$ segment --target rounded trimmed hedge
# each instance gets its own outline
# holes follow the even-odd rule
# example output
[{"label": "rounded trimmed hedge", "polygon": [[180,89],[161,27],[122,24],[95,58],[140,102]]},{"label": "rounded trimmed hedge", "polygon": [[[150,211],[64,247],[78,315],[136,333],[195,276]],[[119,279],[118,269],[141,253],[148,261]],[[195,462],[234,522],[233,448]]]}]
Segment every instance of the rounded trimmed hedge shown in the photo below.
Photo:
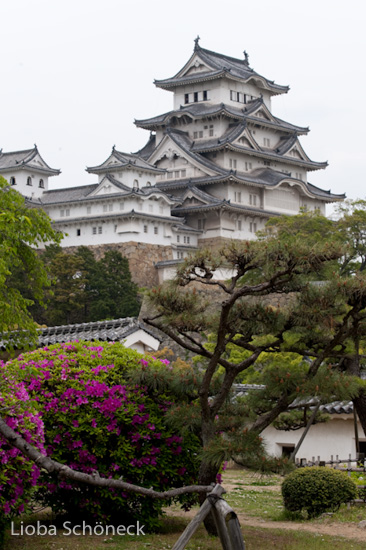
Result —
[{"label": "rounded trimmed hedge", "polygon": [[316,517],[325,512],[330,511],[336,511],[342,503],[345,503],[357,497],[357,489],[355,483],[342,471],[324,467],[306,467],[297,469],[286,477],[281,488],[285,509],[291,512],[300,512],[305,509],[309,518]]},{"label": "rounded trimmed hedge", "polygon": [[[151,391],[128,380],[128,372],[141,368],[146,369],[150,364],[157,370],[169,369],[168,362],[146,357],[118,343],[84,342],[75,342],[55,345],[22,355],[7,364],[8,370],[22,370],[26,390],[38,403],[45,430],[45,446],[48,456],[75,469],[89,474],[97,471],[102,477],[121,478],[127,482],[162,491],[173,487],[194,483],[197,476],[199,441],[193,434],[183,436],[174,432],[166,423],[166,414],[172,405],[172,398]],[[37,499],[47,506],[51,506],[54,512],[60,514],[66,511],[74,519],[85,519],[89,521],[118,522],[138,519],[151,529],[155,526],[166,502],[108,488],[99,488],[58,479],[50,474],[42,473],[38,486]],[[184,504],[188,504],[193,498],[187,495],[178,499]]]}]

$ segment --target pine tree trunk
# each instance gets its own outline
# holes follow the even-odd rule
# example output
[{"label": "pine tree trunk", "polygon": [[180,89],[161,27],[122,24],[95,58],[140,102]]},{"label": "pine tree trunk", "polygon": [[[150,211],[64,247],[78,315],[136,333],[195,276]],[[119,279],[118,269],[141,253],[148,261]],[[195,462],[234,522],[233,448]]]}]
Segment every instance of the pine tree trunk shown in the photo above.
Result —
[{"label": "pine tree trunk", "polygon": [[[209,485],[216,482],[217,468],[211,465],[204,461],[202,461],[200,466],[198,482],[199,485]],[[205,528],[209,535],[214,536],[218,536],[216,526],[212,515],[210,512],[204,521]],[[201,506],[206,498],[206,493],[199,493],[199,502]]]},{"label": "pine tree trunk", "polygon": [[[198,480],[198,484],[206,485],[215,484],[218,471],[218,468],[204,460],[202,460],[199,470]],[[208,444],[215,436],[214,424],[211,418],[202,418],[202,430],[201,434],[202,438],[203,446],[209,445]],[[204,525],[209,535],[218,536],[216,526],[212,515],[210,512],[204,521]],[[199,498],[200,506],[206,498],[206,494],[200,492]]]}]

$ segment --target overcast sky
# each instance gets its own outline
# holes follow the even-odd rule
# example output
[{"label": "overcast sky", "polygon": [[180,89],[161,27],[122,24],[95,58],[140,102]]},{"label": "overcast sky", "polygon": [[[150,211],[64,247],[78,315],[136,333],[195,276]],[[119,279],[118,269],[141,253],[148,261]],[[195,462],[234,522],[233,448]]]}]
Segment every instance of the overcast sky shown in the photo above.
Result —
[{"label": "overcast sky", "polygon": [[366,2],[362,0],[309,0],[301,2],[292,0],[209,0],[186,0],[180,2],[169,0],[13,0],[0,3],[1,57],[0,147],[4,152],[30,148],[36,143],[43,158],[51,167],[61,169],[62,174],[51,179],[51,188],[95,183],[95,176],[85,173],[85,167],[99,164],[106,159],[114,145],[121,151],[134,152],[144,145],[149,135],[147,131],[135,128],[134,119],[148,118],[168,111],[173,107],[173,93],[154,88],[153,80],[173,77],[191,56],[195,37],[199,34],[201,47],[242,59],[244,49],[248,52],[250,65],[257,72],[279,84],[291,86],[288,94],[273,98],[272,109],[274,115],[301,126],[310,126],[310,133],[300,139],[304,149],[314,161],[329,161],[329,168],[309,174],[309,182],[338,194],[345,192],[349,198],[365,197],[366,67]]}]

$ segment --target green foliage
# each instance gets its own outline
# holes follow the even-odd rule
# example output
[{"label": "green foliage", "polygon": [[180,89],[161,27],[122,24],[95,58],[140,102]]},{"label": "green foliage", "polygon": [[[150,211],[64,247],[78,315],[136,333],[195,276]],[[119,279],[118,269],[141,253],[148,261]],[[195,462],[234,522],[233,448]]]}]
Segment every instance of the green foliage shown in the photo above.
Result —
[{"label": "green foliage", "polygon": [[288,475],[284,481],[281,488],[285,509],[291,512],[301,511],[303,510],[307,512],[309,518],[316,517],[325,512],[330,511],[336,511],[341,504],[356,498],[357,492],[355,483],[344,473],[340,471],[323,467],[305,467],[297,470]]},{"label": "green foliage", "polygon": [[134,316],[138,315],[140,305],[137,298],[137,286],[132,282],[127,259],[115,250],[107,251],[103,258],[96,260],[91,250],[86,247],[80,247],[72,254],[66,252],[60,247],[48,247],[41,257],[49,270],[51,279],[51,287],[47,295],[47,309],[38,307],[33,310],[35,319],[41,324],[58,325],[73,323],[78,323]]},{"label": "green foliage", "polygon": [[10,188],[5,179],[0,176],[0,308],[1,312],[0,321],[0,333],[2,334],[8,348],[27,345],[36,338],[36,327],[29,310],[33,301],[17,281],[17,275],[22,274],[32,288],[32,296],[42,304],[44,289],[49,285],[49,281],[46,270],[36,251],[37,247],[49,241],[60,242],[61,235],[52,229],[50,219],[42,210],[27,207],[23,196],[14,190]]}]

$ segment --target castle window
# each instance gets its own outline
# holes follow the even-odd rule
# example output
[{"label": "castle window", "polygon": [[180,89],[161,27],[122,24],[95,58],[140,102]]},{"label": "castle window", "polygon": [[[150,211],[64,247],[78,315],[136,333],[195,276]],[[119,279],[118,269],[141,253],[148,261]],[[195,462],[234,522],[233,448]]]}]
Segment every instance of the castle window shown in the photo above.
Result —
[{"label": "castle window", "polygon": [[137,179],[135,179],[133,185],[134,188],[138,189],[139,187],[139,183]]},{"label": "castle window", "polygon": [[39,188],[44,188],[44,181],[45,180],[41,179],[39,181]]},{"label": "castle window", "polygon": [[184,96],[184,100],[185,104],[188,104],[189,102],[189,95],[187,92]]},{"label": "castle window", "polygon": [[236,226],[237,224],[237,230],[240,231],[242,230],[242,222],[241,220],[237,220]]},{"label": "castle window", "polygon": [[252,169],[252,163],[250,162],[245,161],[245,170],[247,171]]},{"label": "castle window", "polygon": [[70,216],[70,209],[66,209],[65,214],[66,216]]},{"label": "castle window", "polygon": [[102,226],[98,226],[98,234],[102,234],[102,228],[103,230]]},{"label": "castle window", "polygon": [[198,92],[194,92],[193,96],[194,102],[198,102]]},{"label": "castle window", "polygon": [[250,232],[252,233],[256,233],[257,229],[257,223],[255,222],[250,222]]},{"label": "castle window", "polygon": [[92,234],[95,235],[97,234],[97,227],[92,227]]},{"label": "castle window", "polygon": [[265,161],[262,163],[266,166],[270,166],[271,165],[270,161]]},{"label": "castle window", "polygon": [[156,225],[154,228],[154,234],[158,234],[158,228]]},{"label": "castle window", "polygon": [[144,225],[143,228],[144,233],[148,233],[148,226],[146,225]]},{"label": "castle window", "polygon": [[229,159],[229,164],[230,168],[235,169],[237,168],[237,160],[235,159]]},{"label": "castle window", "polygon": [[203,217],[202,219],[198,219],[198,229],[200,230],[204,230],[205,228],[205,223],[206,221]]},{"label": "castle window", "polygon": [[29,175],[27,178],[27,185],[32,186],[32,179]]},{"label": "castle window", "polygon": [[208,92],[209,91],[205,90],[203,92],[203,99],[204,101],[208,100]]},{"label": "castle window", "polygon": [[103,206],[103,212],[107,212],[108,206],[109,205],[105,204]]},{"label": "castle window", "polygon": [[146,185],[147,187],[151,187],[151,182],[149,181],[147,181]]},{"label": "castle window", "polygon": [[253,206],[256,206],[257,204],[257,195],[253,194],[249,194],[249,204]]},{"label": "castle window", "polygon": [[194,139],[197,139],[198,135],[198,133],[196,130],[193,134]]},{"label": "castle window", "polygon": [[65,211],[66,210],[62,209],[60,211],[60,217],[64,217],[65,215]]},{"label": "castle window", "polygon": [[235,190],[234,195],[234,201],[238,203],[241,203],[241,192],[236,192]]},{"label": "castle window", "polygon": [[214,126],[212,125],[210,125],[209,130],[209,135],[211,138],[214,134]]},{"label": "castle window", "polygon": [[177,243],[181,242],[180,241],[180,235],[177,235]]},{"label": "castle window", "polygon": [[81,229],[77,228],[79,229],[76,229],[76,236],[81,236]]},{"label": "castle window", "polygon": [[186,177],[186,169],[182,169],[184,170],[181,170],[181,176],[182,178]]},{"label": "castle window", "polygon": [[10,180],[10,185],[12,185],[12,186],[16,185],[16,181],[15,177],[11,177]]},{"label": "castle window", "polygon": [[91,214],[91,206],[87,206],[87,214]]},{"label": "castle window", "polygon": [[263,138],[263,143],[265,147],[270,147],[270,139],[268,138]]}]

